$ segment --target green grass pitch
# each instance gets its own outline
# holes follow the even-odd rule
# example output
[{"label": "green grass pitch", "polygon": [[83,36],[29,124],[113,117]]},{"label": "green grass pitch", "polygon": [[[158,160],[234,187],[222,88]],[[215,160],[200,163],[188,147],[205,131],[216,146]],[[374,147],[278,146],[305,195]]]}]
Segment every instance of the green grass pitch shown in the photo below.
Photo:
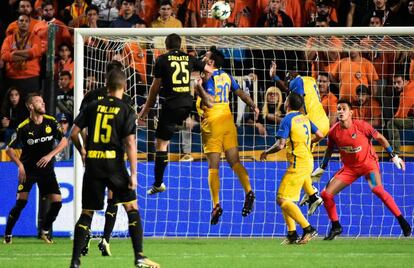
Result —
[{"label": "green grass pitch", "polygon": [[[209,267],[213,268],[224,267],[316,267],[413,267],[414,249],[414,239],[369,238],[349,239],[345,238],[332,241],[312,240],[308,245],[280,245],[281,238],[270,239],[244,238],[198,239],[184,238],[180,239],[170,238],[163,239],[147,238],[145,242],[145,254],[155,261],[159,262],[162,268],[175,267]],[[13,245],[0,244],[0,267],[69,267],[72,245],[72,241],[67,238],[57,238],[55,244],[48,245],[34,238],[13,238]],[[112,257],[102,257],[97,247],[98,240],[92,240],[89,255],[81,259],[82,263],[81,268],[96,267],[102,268],[107,267],[133,267],[133,260],[132,247],[129,239],[111,239],[111,245]]]}]

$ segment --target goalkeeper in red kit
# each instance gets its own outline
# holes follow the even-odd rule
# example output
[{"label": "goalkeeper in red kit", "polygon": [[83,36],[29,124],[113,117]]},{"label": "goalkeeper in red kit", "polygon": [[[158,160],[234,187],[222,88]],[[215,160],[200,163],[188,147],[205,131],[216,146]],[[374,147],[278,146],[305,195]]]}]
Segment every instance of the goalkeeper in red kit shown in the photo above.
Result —
[{"label": "goalkeeper in red kit", "polygon": [[333,151],[334,147],[338,147],[343,166],[333,177],[321,193],[327,213],[332,224],[329,234],[323,240],[331,240],[342,233],[342,228],[339,222],[334,196],[362,176],[366,179],[372,192],[381,200],[397,219],[405,236],[411,236],[411,227],[402,214],[391,195],[383,188],[377,155],[371,141],[372,138],[385,148],[396,167],[405,171],[405,162],[394,153],[392,148],[386,138],[365,121],[352,119],[352,106],[350,102],[346,100],[339,100],[337,108],[338,112],[338,121],[330,130],[328,134],[328,143],[324,158],[320,166],[312,174],[313,179],[318,180],[321,176],[326,168]]}]

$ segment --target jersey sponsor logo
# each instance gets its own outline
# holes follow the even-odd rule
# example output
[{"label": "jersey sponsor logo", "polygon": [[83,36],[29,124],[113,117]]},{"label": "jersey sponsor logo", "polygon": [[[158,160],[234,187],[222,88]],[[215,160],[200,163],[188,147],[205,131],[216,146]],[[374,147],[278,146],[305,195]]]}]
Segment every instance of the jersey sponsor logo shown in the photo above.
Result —
[{"label": "jersey sponsor logo", "polygon": [[184,86],[182,87],[173,87],[173,91],[181,93],[184,92],[188,92],[190,91],[190,87],[188,86]]},{"label": "jersey sponsor logo", "polygon": [[34,131],[30,132],[28,132],[28,135],[34,136]]},{"label": "jersey sponsor logo", "polygon": [[87,153],[87,158],[100,159],[115,159],[116,157],[116,151],[114,150],[98,151],[100,150],[89,150]]},{"label": "jersey sponsor logo", "polygon": [[39,143],[47,142],[52,140],[53,139],[53,135],[49,135],[51,136],[47,136],[35,139],[28,139],[27,142],[28,145],[33,145]]},{"label": "jersey sponsor logo", "polygon": [[347,153],[351,153],[355,154],[361,151],[362,150],[362,146],[355,147],[349,146],[343,146],[345,147],[340,147],[339,150],[341,150]]},{"label": "jersey sponsor logo", "polygon": [[46,134],[50,134],[52,131],[51,127],[48,125],[47,125],[45,129]]}]

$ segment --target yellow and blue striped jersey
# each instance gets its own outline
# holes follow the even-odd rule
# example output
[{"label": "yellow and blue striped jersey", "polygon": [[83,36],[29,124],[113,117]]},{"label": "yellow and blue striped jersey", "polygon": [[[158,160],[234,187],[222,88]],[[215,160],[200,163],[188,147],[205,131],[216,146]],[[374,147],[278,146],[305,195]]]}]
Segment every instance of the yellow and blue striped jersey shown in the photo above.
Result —
[{"label": "yellow and blue striped jersey", "polygon": [[231,116],[231,111],[229,105],[229,95],[231,90],[233,92],[241,88],[240,87],[233,77],[222,70],[214,70],[211,76],[203,85],[204,88],[209,95],[213,96],[214,104],[212,108],[203,107],[201,112],[199,107],[197,107],[200,115],[204,118],[214,118],[224,116]]},{"label": "yellow and blue striped jersey", "polygon": [[318,128],[310,121],[308,117],[297,111],[290,111],[283,119],[280,124],[279,129],[277,133],[278,138],[286,139],[286,155],[288,160],[294,169],[299,166],[306,166],[313,165],[313,156],[311,150],[311,134],[317,133]]},{"label": "yellow and blue striped jersey", "polygon": [[328,129],[329,127],[329,120],[324,110],[322,105],[318,87],[314,78],[307,76],[301,77],[303,76],[298,76],[290,82],[289,87],[290,91],[297,93],[304,97],[304,109],[306,114],[312,122],[313,122],[321,129],[322,125],[328,123]]}]

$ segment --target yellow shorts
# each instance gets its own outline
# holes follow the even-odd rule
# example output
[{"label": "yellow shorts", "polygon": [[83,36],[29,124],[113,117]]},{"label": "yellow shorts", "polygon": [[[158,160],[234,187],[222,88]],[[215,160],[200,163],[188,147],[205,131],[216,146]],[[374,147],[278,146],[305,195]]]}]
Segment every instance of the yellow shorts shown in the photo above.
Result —
[{"label": "yellow shorts", "polygon": [[203,120],[201,128],[202,132],[202,136],[203,146],[204,153],[220,153],[236,147],[238,147],[237,130],[232,117],[227,120],[224,120],[209,122],[207,120]]},{"label": "yellow shorts", "polygon": [[299,201],[300,195],[301,190],[306,177],[310,177],[313,169],[313,165],[308,167],[296,167],[298,168],[289,167],[282,179],[278,188],[277,197],[293,201]]}]

